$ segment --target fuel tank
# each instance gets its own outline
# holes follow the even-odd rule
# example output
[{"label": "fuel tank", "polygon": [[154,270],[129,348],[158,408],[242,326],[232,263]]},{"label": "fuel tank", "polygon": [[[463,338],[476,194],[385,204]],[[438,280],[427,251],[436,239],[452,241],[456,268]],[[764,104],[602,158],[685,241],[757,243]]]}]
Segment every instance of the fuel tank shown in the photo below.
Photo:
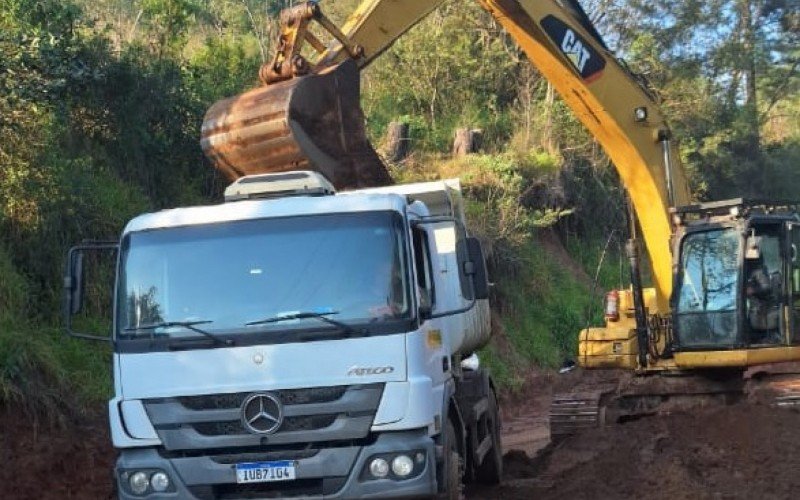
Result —
[{"label": "fuel tank", "polygon": [[240,95],[217,102],[206,113],[201,132],[201,147],[214,166],[231,181],[246,175],[273,173],[295,170],[313,170],[321,173],[332,182],[337,189],[350,189],[385,186],[393,183],[387,169],[367,138],[364,115],[360,105],[360,75],[355,61],[349,60],[320,72],[257,88]]}]

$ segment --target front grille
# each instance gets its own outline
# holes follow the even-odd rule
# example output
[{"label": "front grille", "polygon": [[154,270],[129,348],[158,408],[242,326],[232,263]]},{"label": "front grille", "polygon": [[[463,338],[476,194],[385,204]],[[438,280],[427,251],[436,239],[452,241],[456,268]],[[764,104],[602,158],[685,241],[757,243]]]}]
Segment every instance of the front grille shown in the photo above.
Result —
[{"label": "front grille", "polygon": [[[291,417],[284,419],[282,426],[275,432],[291,432],[323,429],[330,426],[335,422],[337,415],[315,415],[309,416]],[[230,435],[243,434],[248,432],[244,427],[240,421],[226,421],[224,422],[209,422],[194,424],[191,426],[199,433],[206,436]]]},{"label": "front grille", "polygon": [[337,418],[336,414],[332,415],[320,415],[297,417],[286,418],[277,432],[289,432],[304,431],[322,429],[331,426]]},{"label": "front grille", "polygon": [[305,480],[297,480],[284,483],[236,484],[231,484],[221,485],[214,487],[215,498],[222,499],[278,498],[305,496],[319,496],[323,495],[323,479],[307,479]]},{"label": "front grille", "polygon": [[191,452],[195,450],[234,450],[255,448],[265,451],[271,451],[303,443],[321,443],[344,442],[367,438],[383,391],[383,384],[359,385],[268,391],[280,400],[285,417],[279,429],[271,434],[259,434],[250,432],[242,423],[242,405],[253,393],[234,393],[145,400],[144,405],[150,419],[161,440],[165,450],[171,452]]},{"label": "front grille", "polygon": [[229,465],[250,462],[261,462],[291,460],[299,460],[311,458],[315,456],[319,453],[319,449],[305,449],[303,450],[284,450],[276,452],[267,452],[241,453],[222,455],[217,455],[209,457],[218,464]]},{"label": "front grille", "polygon": [[[329,387],[285,390],[271,392],[277,396],[284,405],[326,403],[338,400],[344,395],[349,386],[335,386]],[[253,393],[234,393],[230,394],[223,394],[183,397],[177,398],[181,405],[189,409],[197,411],[219,409],[230,409],[242,407],[244,400]]]},{"label": "front grille", "polygon": [[219,485],[208,488],[192,488],[192,493],[201,498],[215,498],[229,500],[275,498],[301,498],[313,496],[333,495],[344,487],[347,477],[338,478],[300,479],[294,481],[256,484],[231,484]]}]

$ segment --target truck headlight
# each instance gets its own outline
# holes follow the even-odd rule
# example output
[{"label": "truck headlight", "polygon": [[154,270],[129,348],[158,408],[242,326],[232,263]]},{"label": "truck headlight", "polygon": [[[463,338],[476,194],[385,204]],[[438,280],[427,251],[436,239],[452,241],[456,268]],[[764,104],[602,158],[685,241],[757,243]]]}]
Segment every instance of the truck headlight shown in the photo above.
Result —
[{"label": "truck headlight", "polygon": [[381,458],[374,458],[370,463],[369,468],[370,472],[374,477],[379,478],[384,478],[388,475],[389,471],[389,464],[385,459]]},{"label": "truck headlight", "polygon": [[392,472],[400,478],[404,478],[408,476],[413,472],[414,468],[414,463],[412,459],[406,455],[403,454],[396,456],[392,462]]},{"label": "truck headlight", "polygon": [[129,484],[130,488],[133,493],[138,495],[142,495],[147,492],[150,485],[150,480],[148,476],[145,472],[140,472],[135,473],[130,476],[129,480]]},{"label": "truck headlight", "polygon": [[154,491],[159,492],[163,492],[167,490],[170,486],[170,482],[169,478],[167,474],[163,472],[155,472],[150,479],[151,485]]},{"label": "truck headlight", "polygon": [[426,453],[422,450],[414,450],[412,451],[381,453],[383,454],[370,456],[363,466],[363,470],[361,476],[361,481],[390,479],[396,481],[407,480],[418,476],[426,469]]}]

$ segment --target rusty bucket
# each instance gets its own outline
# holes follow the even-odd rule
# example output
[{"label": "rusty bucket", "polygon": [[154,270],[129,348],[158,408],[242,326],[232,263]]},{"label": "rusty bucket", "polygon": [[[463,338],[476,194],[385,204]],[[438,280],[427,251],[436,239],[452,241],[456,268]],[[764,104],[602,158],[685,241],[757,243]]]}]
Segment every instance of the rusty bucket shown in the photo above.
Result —
[{"label": "rusty bucket", "polygon": [[218,170],[231,180],[247,175],[280,172],[292,170],[314,170],[323,174],[339,189],[384,186],[392,182],[385,166],[366,137],[363,113],[360,106],[360,77],[358,68],[352,59],[321,72],[258,88],[214,104],[206,114],[202,128],[201,145],[204,152]]}]

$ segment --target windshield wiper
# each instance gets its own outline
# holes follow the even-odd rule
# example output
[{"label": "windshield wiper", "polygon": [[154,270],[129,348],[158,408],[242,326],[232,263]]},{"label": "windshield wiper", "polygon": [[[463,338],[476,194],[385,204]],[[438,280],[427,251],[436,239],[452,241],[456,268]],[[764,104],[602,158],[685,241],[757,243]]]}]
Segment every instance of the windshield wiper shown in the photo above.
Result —
[{"label": "windshield wiper", "polygon": [[246,323],[246,326],[252,326],[275,323],[291,320],[308,319],[317,319],[336,327],[343,333],[349,336],[357,335],[359,333],[349,325],[343,322],[329,318],[328,316],[339,314],[338,311],[319,312],[307,311],[287,314],[283,314],[264,319]]},{"label": "windshield wiper", "polygon": [[162,322],[131,327],[123,329],[125,332],[129,332],[141,330],[154,330],[159,328],[182,327],[197,333],[199,333],[213,340],[217,344],[230,346],[236,343],[231,339],[225,339],[220,337],[205,330],[196,327],[196,325],[207,324],[214,323],[210,320],[198,320],[196,321],[176,321]]}]

